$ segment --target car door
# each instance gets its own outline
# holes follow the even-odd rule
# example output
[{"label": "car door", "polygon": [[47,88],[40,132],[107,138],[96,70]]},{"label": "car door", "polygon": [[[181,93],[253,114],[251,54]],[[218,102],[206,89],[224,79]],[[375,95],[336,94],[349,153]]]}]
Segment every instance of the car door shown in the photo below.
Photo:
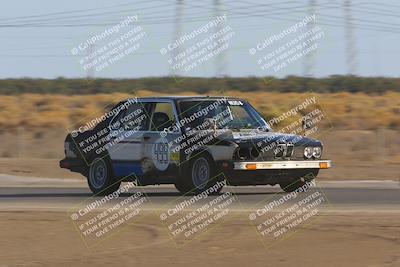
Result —
[{"label": "car door", "polygon": [[148,130],[143,136],[144,140],[144,149],[145,156],[148,161],[148,165],[152,173],[159,177],[165,177],[157,182],[164,183],[172,182],[165,178],[167,177],[175,177],[177,174],[177,166],[179,163],[179,151],[175,151],[177,146],[179,145],[179,137],[181,134],[179,127],[176,126],[177,118],[177,113],[174,102],[171,100],[158,100],[147,103],[150,105],[150,122]]},{"label": "car door", "polygon": [[140,102],[131,104],[124,110],[114,117],[109,126],[111,138],[107,149],[111,159],[114,173],[115,176],[121,178],[128,176],[139,176],[143,175],[142,160],[144,156],[144,149],[143,136],[149,124],[148,110],[146,110],[146,104]]}]

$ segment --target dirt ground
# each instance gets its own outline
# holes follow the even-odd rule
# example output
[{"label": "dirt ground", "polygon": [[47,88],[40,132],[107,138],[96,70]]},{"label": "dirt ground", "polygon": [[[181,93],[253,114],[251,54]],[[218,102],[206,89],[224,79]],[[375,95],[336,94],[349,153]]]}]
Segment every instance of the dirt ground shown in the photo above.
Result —
[{"label": "dirt ground", "polygon": [[30,158],[0,158],[0,173],[4,174],[8,174],[18,176],[40,177],[57,178],[79,179],[83,179],[85,178],[81,175],[59,167],[59,159],[52,159]]},{"label": "dirt ground", "polygon": [[317,222],[305,227],[290,237],[268,248],[260,242],[256,233],[244,216],[236,216],[210,232],[200,236],[192,242],[180,248],[176,247],[155,215],[147,215],[143,221],[130,225],[119,233],[90,249],[85,246],[70,219],[65,212],[36,212],[30,211],[12,212],[2,211],[0,215],[0,235],[2,239],[0,243],[0,266],[86,266],[90,265],[103,266],[237,266],[363,266],[400,266],[400,213],[375,215],[371,213],[353,214],[339,213],[321,214]]}]

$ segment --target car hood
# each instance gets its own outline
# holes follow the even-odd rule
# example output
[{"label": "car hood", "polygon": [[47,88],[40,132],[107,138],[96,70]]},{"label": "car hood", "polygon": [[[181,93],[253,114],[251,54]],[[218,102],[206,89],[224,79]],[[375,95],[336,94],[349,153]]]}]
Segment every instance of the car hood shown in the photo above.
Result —
[{"label": "car hood", "polygon": [[320,141],[304,136],[291,134],[287,134],[275,132],[248,131],[239,131],[235,132],[231,130],[220,135],[218,139],[222,139],[224,140],[233,142],[237,144],[245,144],[247,143],[260,144],[281,143],[289,143],[300,146],[307,144],[313,146],[322,145]]}]

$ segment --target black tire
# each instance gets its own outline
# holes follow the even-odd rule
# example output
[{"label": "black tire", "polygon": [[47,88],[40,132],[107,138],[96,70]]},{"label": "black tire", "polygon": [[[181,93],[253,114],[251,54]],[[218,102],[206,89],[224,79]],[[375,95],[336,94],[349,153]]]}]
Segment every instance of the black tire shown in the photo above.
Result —
[{"label": "black tire", "polygon": [[91,162],[87,171],[87,179],[89,187],[94,194],[103,195],[107,195],[112,193],[119,189],[121,181],[115,181],[115,180],[112,168],[109,157],[101,157],[94,158]]},{"label": "black tire", "polygon": [[181,194],[185,194],[191,191],[190,187],[184,184],[186,183],[183,183],[183,180],[182,182],[180,178],[178,181],[176,181],[174,185],[175,187]]},{"label": "black tire", "polygon": [[[177,180],[175,184],[176,189],[183,194],[189,193],[197,194],[202,192],[222,181],[220,177],[216,177],[216,170],[214,162],[212,158],[206,153],[202,153],[189,161],[189,167],[184,171],[184,175]],[[217,194],[221,191],[223,186],[220,186],[216,192],[213,192],[213,194]]]}]

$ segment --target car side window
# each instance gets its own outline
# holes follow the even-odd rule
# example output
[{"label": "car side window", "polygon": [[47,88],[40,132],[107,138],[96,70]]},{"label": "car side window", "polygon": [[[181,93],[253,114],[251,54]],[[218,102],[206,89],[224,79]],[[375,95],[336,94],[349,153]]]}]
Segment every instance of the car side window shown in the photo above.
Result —
[{"label": "car side window", "polygon": [[124,128],[124,130],[135,131],[142,131],[146,129],[146,121],[148,117],[143,103],[137,103],[129,106],[124,115],[120,120]]},{"label": "car side window", "polygon": [[175,119],[174,114],[173,107],[172,103],[158,102],[156,102],[152,113],[151,120],[150,130],[153,131],[162,131],[165,129],[170,129],[175,123]]},{"label": "car side window", "polygon": [[122,109],[115,118],[111,121],[110,126],[112,130],[118,130],[122,128],[127,131],[142,131],[146,129],[146,125],[148,125],[148,119],[146,108],[143,103],[136,103],[128,105],[126,109]]}]

